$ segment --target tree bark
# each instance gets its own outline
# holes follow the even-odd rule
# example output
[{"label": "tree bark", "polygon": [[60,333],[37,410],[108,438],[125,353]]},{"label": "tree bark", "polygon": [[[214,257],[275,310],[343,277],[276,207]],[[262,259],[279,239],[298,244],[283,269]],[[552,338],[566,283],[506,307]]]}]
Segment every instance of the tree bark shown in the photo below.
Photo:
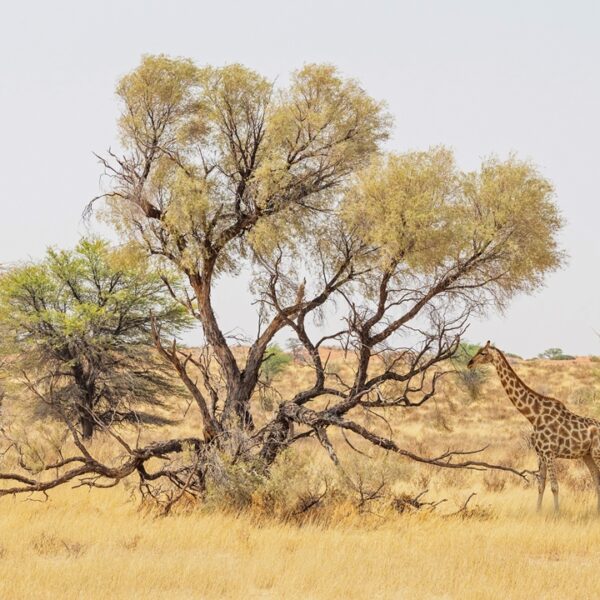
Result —
[{"label": "tree bark", "polygon": [[90,415],[83,411],[80,411],[80,423],[82,434],[82,438],[85,440],[90,440],[93,436],[95,425],[94,421]]},{"label": "tree bark", "polygon": [[91,373],[79,363],[78,363],[73,366],[73,374],[78,388],[80,392],[80,397],[77,406],[76,405],[80,425],[82,438],[89,441],[93,436],[96,426],[93,412],[94,408],[95,388],[95,382]]}]

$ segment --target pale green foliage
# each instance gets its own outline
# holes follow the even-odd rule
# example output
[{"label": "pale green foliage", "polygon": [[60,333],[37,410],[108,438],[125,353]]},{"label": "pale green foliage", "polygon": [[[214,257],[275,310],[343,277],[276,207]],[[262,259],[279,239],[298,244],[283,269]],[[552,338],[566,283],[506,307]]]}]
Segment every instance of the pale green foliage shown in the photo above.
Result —
[{"label": "pale green foliage", "polygon": [[[432,275],[440,269],[472,260],[475,252],[478,263],[465,274],[463,283],[473,286],[486,281],[500,303],[520,290],[530,290],[541,284],[543,276],[561,263],[556,236],[562,221],[552,200],[552,185],[530,164],[511,157],[505,161],[486,159],[478,172],[462,173],[456,166],[452,152],[445,148],[381,156],[379,145],[388,135],[390,120],[381,103],[376,102],[353,80],[344,78],[330,65],[307,65],[292,75],[289,87],[277,90],[261,75],[241,65],[198,68],[191,61],[146,56],[139,67],[121,81],[117,90],[124,107],[120,128],[126,146],[135,151],[117,177],[112,195],[113,217],[119,228],[132,234],[155,254],[166,256],[191,276],[210,262],[210,272],[236,271],[250,250],[272,260],[279,252],[311,266],[315,258],[333,264],[349,233],[377,251],[356,257],[357,264],[366,259],[368,270],[375,262],[384,270],[392,265],[399,275]],[[151,221],[143,220],[140,208]]]},{"label": "pale green foliage", "polygon": [[[237,169],[240,160],[247,161],[251,158],[245,153],[249,152],[253,142],[252,138],[255,119],[264,119],[270,106],[272,86],[265,78],[250,69],[238,64],[234,64],[219,68],[209,67],[198,70],[198,77],[201,83],[197,90],[195,108],[189,115],[189,120],[182,132],[182,142],[208,146],[218,155],[217,159],[224,172],[231,172]],[[231,144],[231,132],[242,144],[235,150]]]},{"label": "pale green foliage", "polygon": [[[356,81],[343,79],[334,67],[329,65],[308,65],[293,74],[290,89],[282,92],[268,122],[269,134],[267,141],[267,160],[256,173],[261,185],[260,194],[262,204],[267,205],[273,196],[284,193],[297,186],[300,180],[308,175],[314,167],[311,163],[322,159],[330,169],[337,167],[336,180],[364,164],[366,158],[377,151],[379,142],[387,136],[388,118],[383,114],[381,105],[368,96]],[[302,156],[313,158],[311,162],[302,160]]]},{"label": "pale green foliage", "polygon": [[[56,348],[72,339],[84,340],[99,345],[116,333],[129,343],[137,343],[148,336],[150,311],[155,310],[158,317],[170,315],[172,324],[184,322],[182,310],[165,296],[160,274],[152,271],[150,265],[138,249],[130,246],[112,250],[105,241],[97,239],[83,239],[74,251],[49,249],[45,260],[18,267],[5,273],[0,280],[0,322],[11,331],[15,342],[32,350],[42,343]],[[136,324],[133,328],[128,324],[130,320]]]},{"label": "pale green foliage", "polygon": [[356,182],[342,203],[342,214],[345,221],[365,242],[377,248],[382,267],[396,264],[402,273],[431,275],[445,267],[449,269],[473,264],[462,275],[462,285],[473,288],[485,285],[494,292],[496,301],[500,303],[518,291],[530,290],[541,284],[544,274],[559,267],[563,258],[558,248],[557,235],[563,222],[553,199],[553,187],[528,163],[519,161],[513,157],[503,162],[496,159],[485,160],[479,172],[463,173],[457,169],[451,152],[443,148],[434,148],[427,152],[414,152],[377,159],[366,169],[358,174]]},{"label": "pale green foliage", "polygon": [[381,259],[386,266],[390,261],[405,261],[410,268],[433,268],[445,259],[456,242],[457,228],[453,212],[458,188],[457,174],[452,153],[445,148],[436,148],[428,152],[416,152],[376,159],[368,168],[360,172],[355,183],[344,200],[341,211],[348,227],[352,228],[368,243],[381,249]]},{"label": "pale green foliage", "polygon": [[[133,72],[123,77],[118,84],[116,92],[119,97],[127,100],[128,110],[123,113],[119,121],[122,142],[127,146],[144,146],[149,149],[155,144],[158,133],[163,149],[173,148],[183,120],[193,108],[194,103],[192,91],[198,83],[198,71],[190,60],[172,59],[162,56],[145,56],[140,66]],[[158,132],[154,124],[160,124]]]},{"label": "pale green foliage", "polygon": [[[253,248],[266,255],[283,241],[291,247],[313,232],[319,217],[313,210],[331,207],[333,191],[339,188],[357,168],[365,165],[387,136],[390,122],[381,104],[369,97],[357,82],[344,78],[330,65],[307,65],[292,75],[289,88],[277,91],[264,77],[241,65],[198,68],[189,61],[157,56],[146,56],[139,67],[121,80],[117,90],[124,107],[119,126],[124,145],[133,150],[113,194],[113,220],[122,231],[130,231],[154,251],[168,255],[189,272],[199,267],[211,252],[218,251],[217,269],[236,269],[238,252]],[[139,228],[139,211],[114,200],[128,197],[144,210],[151,204],[163,213],[159,228]],[[232,228],[242,217],[244,236],[232,235]]]},{"label": "pale green foliage", "polygon": [[544,274],[560,265],[563,257],[558,247],[557,234],[562,225],[562,219],[553,199],[553,186],[529,163],[511,157],[504,162],[494,158],[484,161],[479,172],[463,175],[462,182],[464,211],[461,215],[467,232],[466,244],[476,244],[482,247],[492,247],[498,251],[500,266],[511,276],[503,278],[503,283],[507,288],[530,289],[541,284]]},{"label": "pale green foliage", "polygon": [[480,349],[482,345],[465,342],[461,342],[459,345],[455,354],[452,358],[456,371],[457,378],[459,384],[468,395],[469,401],[474,401],[478,399],[482,391],[482,387],[488,378],[488,372],[485,368],[477,367],[467,368],[467,364]]}]

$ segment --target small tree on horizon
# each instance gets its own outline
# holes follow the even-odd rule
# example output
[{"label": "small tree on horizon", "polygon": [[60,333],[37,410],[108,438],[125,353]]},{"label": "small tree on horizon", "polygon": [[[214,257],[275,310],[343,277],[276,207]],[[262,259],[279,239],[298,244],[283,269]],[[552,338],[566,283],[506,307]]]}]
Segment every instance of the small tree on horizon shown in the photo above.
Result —
[{"label": "small tree on horizon", "polygon": [[539,358],[543,358],[551,360],[571,360],[575,358],[575,357],[564,353],[561,348],[549,348],[544,351],[538,355]]}]

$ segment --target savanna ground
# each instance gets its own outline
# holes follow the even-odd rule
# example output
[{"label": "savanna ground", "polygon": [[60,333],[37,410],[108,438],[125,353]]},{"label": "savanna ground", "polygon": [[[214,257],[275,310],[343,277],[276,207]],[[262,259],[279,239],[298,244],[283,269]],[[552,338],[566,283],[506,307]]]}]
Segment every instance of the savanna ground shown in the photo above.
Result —
[{"label": "savanna ground", "polygon": [[[600,592],[600,520],[595,513],[595,495],[585,466],[567,460],[558,463],[563,513],[554,519],[549,489],[542,515],[535,514],[536,482],[525,483],[512,474],[431,468],[381,453],[349,439],[355,447],[373,458],[357,453],[340,437],[333,439],[343,464],[343,474],[331,465],[324,450],[309,440],[311,460],[301,462],[294,454],[283,455],[269,484],[211,491],[202,507],[181,501],[167,517],[152,507],[140,505],[134,479],[109,490],[57,489],[37,503],[22,496],[0,500],[0,598],[550,598],[597,598]],[[536,469],[535,455],[528,445],[528,424],[509,402],[491,369],[476,394],[470,394],[454,375],[446,379],[437,396],[419,409],[398,409],[386,416],[398,444],[429,457],[450,448],[472,449],[488,446],[481,459],[525,469]],[[514,368],[532,388],[560,399],[581,415],[600,416],[600,362],[584,358],[573,361],[515,361]],[[58,424],[32,422],[24,403],[6,395],[2,416],[31,440],[31,451],[45,452],[60,437]],[[192,432],[197,424],[192,406],[185,420],[178,422],[186,407],[181,403],[172,408],[173,424],[143,433],[145,437],[160,439]],[[278,377],[277,386],[281,394],[312,374],[309,368],[295,364]],[[91,452],[107,458],[114,449],[109,439],[99,437],[92,442]],[[328,365],[342,374],[348,367],[340,351],[333,351]],[[427,490],[418,501],[438,503],[415,508],[406,502]],[[276,403],[276,397],[263,401],[266,412]],[[382,432],[389,426],[375,416],[363,416],[381,422]]]}]

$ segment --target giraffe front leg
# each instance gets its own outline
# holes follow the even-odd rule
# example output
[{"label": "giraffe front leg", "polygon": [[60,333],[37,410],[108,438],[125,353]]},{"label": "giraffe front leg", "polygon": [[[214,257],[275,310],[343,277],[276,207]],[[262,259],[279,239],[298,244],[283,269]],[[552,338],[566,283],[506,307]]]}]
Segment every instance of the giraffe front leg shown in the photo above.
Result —
[{"label": "giraffe front leg", "polygon": [[556,475],[555,463],[553,455],[544,457],[546,465],[547,471],[550,481],[551,490],[553,494],[554,502],[554,513],[557,514],[559,513],[559,492],[558,483]]},{"label": "giraffe front leg", "polygon": [[542,507],[542,502],[545,489],[546,481],[546,477],[547,469],[545,460],[542,456],[538,456],[538,462],[539,466],[538,473],[538,490],[537,511],[540,512]]}]

